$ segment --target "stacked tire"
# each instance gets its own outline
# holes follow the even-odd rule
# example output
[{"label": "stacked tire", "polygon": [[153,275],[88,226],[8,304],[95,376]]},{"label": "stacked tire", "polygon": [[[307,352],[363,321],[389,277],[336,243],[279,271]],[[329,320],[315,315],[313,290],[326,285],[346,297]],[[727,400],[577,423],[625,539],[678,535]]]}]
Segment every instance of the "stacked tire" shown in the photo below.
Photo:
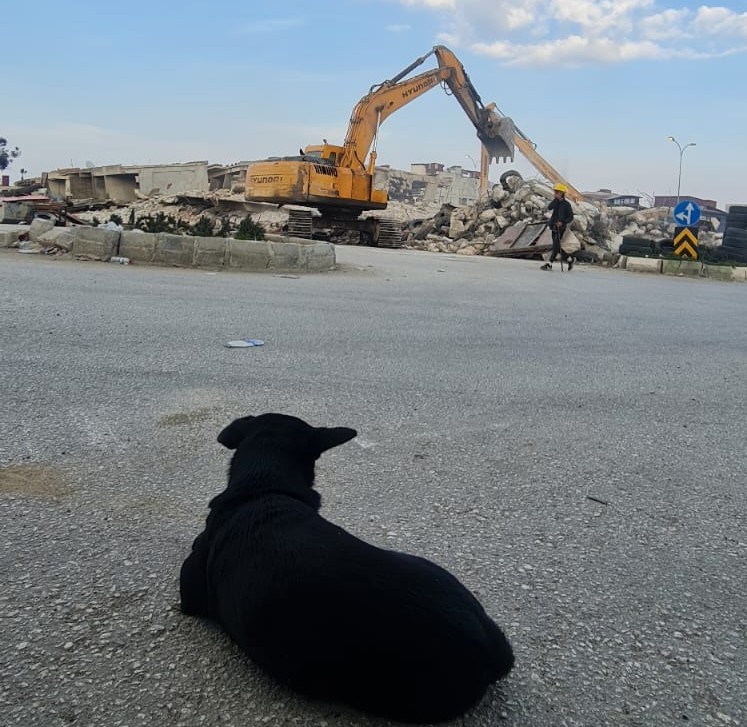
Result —
[{"label": "stacked tire", "polygon": [[729,210],[726,219],[722,245],[718,250],[718,256],[721,260],[742,263],[747,263],[747,206],[741,206],[733,205]]},{"label": "stacked tire", "polygon": [[656,254],[656,242],[652,239],[634,236],[623,236],[619,251],[620,255],[644,256]]}]

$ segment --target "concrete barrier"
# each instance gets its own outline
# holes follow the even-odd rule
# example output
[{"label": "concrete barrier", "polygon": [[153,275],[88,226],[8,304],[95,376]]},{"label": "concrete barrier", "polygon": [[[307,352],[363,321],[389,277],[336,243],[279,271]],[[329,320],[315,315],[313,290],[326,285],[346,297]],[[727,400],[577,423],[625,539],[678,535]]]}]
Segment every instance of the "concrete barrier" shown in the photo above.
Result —
[{"label": "concrete barrier", "polygon": [[662,259],[646,258],[628,257],[626,266],[626,270],[636,272],[640,272],[661,273],[662,267]]},{"label": "concrete barrier", "polygon": [[7,247],[5,248],[16,247],[19,237],[22,233],[19,231],[0,231],[0,248]]},{"label": "concrete barrier", "polygon": [[150,264],[153,260],[157,239],[157,234],[131,231],[123,231],[121,237],[118,255],[129,258],[132,262]]},{"label": "concrete barrier", "polygon": [[[229,238],[197,237],[164,233],[153,234],[134,231],[121,232],[100,228],[80,226],[68,228],[56,228],[41,235],[43,242],[53,245],[53,235],[64,249],[72,248],[73,256],[106,260],[116,255],[129,258],[133,263],[183,267],[203,267],[252,271],[293,272],[321,272],[333,270],[336,263],[335,249],[332,243],[275,235],[269,240],[237,240]],[[15,245],[20,232],[3,230],[0,234],[0,244]]]},{"label": "concrete barrier", "polygon": [[194,259],[195,238],[191,236],[185,236],[166,233],[158,233],[155,247],[152,262],[156,264],[180,267],[192,267]]},{"label": "concrete barrier", "polygon": [[193,258],[193,266],[198,267],[208,267],[215,268],[224,267],[227,255],[228,242],[226,238],[204,237],[195,237],[194,253]]},{"label": "concrete barrier", "polygon": [[81,226],[73,228],[74,238],[71,252],[76,256],[100,259],[105,261],[117,254],[121,233],[117,231],[99,228]]},{"label": "concrete barrier", "polygon": [[227,241],[228,245],[227,266],[231,268],[252,270],[259,271],[268,270],[270,262],[270,254],[268,243],[264,241],[244,240],[237,240],[230,238]]},{"label": "concrete barrier", "polygon": [[304,246],[305,258],[305,269],[311,272],[320,272],[334,270],[336,263],[336,257],[334,245],[326,242],[317,242],[312,244]]},{"label": "concrete barrier", "polygon": [[730,281],[734,279],[733,272],[736,268],[724,265],[703,265],[704,273],[707,278],[717,280],[726,281]]},{"label": "concrete barrier", "polygon": [[732,270],[732,280],[742,282],[747,282],[747,267],[733,267]]},{"label": "concrete barrier", "polygon": [[703,264],[697,261],[687,260],[675,260],[667,259],[662,261],[662,271],[664,274],[680,276],[699,277],[702,273]]},{"label": "concrete barrier", "polygon": [[289,242],[280,242],[268,241],[267,244],[269,252],[269,262],[268,269],[275,271],[286,271],[302,269],[306,259],[305,249],[306,245]]}]

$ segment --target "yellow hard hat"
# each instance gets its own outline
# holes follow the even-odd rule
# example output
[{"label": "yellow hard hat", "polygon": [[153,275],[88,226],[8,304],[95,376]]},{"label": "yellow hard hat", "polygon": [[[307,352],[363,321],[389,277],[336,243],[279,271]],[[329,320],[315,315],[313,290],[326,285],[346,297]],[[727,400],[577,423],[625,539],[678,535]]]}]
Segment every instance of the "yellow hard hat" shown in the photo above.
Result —
[{"label": "yellow hard hat", "polygon": [[561,183],[557,183],[553,188],[554,191],[557,191],[563,193],[567,193],[567,186]]}]

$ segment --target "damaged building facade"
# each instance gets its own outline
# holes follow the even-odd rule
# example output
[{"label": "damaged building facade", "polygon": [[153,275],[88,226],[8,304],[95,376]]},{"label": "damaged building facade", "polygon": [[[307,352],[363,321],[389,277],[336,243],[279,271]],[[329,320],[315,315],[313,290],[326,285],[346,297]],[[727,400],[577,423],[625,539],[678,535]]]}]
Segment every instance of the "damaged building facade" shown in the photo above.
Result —
[{"label": "damaged building facade", "polygon": [[47,188],[50,196],[62,199],[90,199],[94,201],[110,201],[122,204],[127,204],[139,198],[162,194],[178,194],[190,192],[207,192],[209,188],[208,173],[208,164],[205,160],[180,164],[128,166],[120,165],[95,166],[83,168],[58,169],[47,173]]},{"label": "damaged building facade", "polygon": [[417,204],[450,204],[458,207],[473,204],[479,199],[480,173],[457,166],[445,168],[443,164],[435,163],[413,163],[409,171],[393,169],[387,166],[376,167],[374,187],[388,189],[390,199],[401,202]]}]

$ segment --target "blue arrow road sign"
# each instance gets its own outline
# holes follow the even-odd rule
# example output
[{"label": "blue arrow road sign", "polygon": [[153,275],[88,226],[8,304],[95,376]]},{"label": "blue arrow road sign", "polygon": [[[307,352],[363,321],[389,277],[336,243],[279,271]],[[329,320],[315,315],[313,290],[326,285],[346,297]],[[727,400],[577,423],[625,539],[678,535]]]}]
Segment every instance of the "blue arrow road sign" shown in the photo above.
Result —
[{"label": "blue arrow road sign", "polygon": [[689,200],[682,200],[674,209],[674,216],[675,222],[684,226],[688,227],[697,225],[701,217],[701,208],[695,203]]}]

